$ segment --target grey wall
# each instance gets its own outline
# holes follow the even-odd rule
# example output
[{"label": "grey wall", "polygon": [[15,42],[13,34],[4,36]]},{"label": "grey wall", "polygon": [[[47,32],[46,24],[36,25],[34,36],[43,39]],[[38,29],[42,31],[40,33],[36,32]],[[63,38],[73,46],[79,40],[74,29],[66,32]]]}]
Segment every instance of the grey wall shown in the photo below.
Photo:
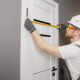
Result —
[{"label": "grey wall", "polygon": [[20,9],[21,5],[21,0],[0,0],[0,80],[21,80],[19,79],[20,69],[19,71],[20,67],[20,16],[21,18],[20,14],[21,10],[20,12],[21,7]]},{"label": "grey wall", "polygon": [[71,17],[76,15],[79,14],[80,14],[80,0],[53,0],[59,3],[59,15],[60,23],[66,23],[67,20],[70,20]]}]

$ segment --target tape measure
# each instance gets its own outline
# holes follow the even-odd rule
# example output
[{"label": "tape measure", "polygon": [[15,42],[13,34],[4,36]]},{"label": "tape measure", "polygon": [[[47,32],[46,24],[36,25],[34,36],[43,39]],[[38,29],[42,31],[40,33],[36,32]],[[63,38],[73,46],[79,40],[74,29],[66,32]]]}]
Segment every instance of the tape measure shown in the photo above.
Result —
[{"label": "tape measure", "polygon": [[38,20],[34,19],[35,20],[31,22],[34,24],[38,24],[39,25],[46,26],[54,28],[66,30],[65,29],[68,27],[63,24],[59,24],[55,26],[56,25],[51,25],[50,23]]},{"label": "tape measure", "polygon": [[36,24],[38,24],[43,26],[47,26],[55,28],[60,28],[60,26],[56,26],[49,24],[47,24],[39,22],[34,21],[31,23]]}]

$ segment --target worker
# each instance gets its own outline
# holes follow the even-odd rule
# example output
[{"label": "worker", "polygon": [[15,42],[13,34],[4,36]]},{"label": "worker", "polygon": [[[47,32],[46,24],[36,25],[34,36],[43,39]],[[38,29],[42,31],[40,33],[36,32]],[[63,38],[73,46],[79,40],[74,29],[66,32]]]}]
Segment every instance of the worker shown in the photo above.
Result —
[{"label": "worker", "polygon": [[71,43],[66,45],[60,46],[51,45],[47,43],[46,42],[39,34],[35,27],[32,23],[32,22],[28,17],[25,21],[25,24],[24,25],[27,30],[30,31],[35,41],[41,50],[48,53],[48,54],[52,55],[57,58],[61,58],[66,60],[65,61],[70,72],[72,79],[73,80],[80,80],[80,15],[76,15],[78,16],[73,16],[70,21],[67,21],[69,24],[67,28],[66,29],[66,35],[65,36],[69,38],[71,42]]}]

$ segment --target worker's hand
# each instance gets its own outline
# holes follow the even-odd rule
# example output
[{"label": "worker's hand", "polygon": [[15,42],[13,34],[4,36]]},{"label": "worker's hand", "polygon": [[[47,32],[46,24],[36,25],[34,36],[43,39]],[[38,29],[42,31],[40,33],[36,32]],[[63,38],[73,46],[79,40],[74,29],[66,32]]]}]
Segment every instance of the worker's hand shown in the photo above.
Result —
[{"label": "worker's hand", "polygon": [[66,30],[67,26],[63,24],[59,24],[56,26],[59,26],[59,29],[64,30]]},{"label": "worker's hand", "polygon": [[30,20],[28,17],[25,21],[24,25],[26,29],[32,33],[32,32],[36,30],[35,26],[33,25],[31,20]]}]

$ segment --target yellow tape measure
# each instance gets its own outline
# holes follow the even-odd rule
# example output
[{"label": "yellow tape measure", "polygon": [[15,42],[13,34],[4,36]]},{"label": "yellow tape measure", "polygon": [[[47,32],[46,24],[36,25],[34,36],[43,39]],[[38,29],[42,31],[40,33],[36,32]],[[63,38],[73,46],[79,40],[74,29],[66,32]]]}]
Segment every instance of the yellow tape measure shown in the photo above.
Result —
[{"label": "yellow tape measure", "polygon": [[60,26],[57,26],[49,24],[41,23],[43,22],[32,21],[33,24],[40,24],[38,25],[48,26],[54,28],[60,28]]}]

